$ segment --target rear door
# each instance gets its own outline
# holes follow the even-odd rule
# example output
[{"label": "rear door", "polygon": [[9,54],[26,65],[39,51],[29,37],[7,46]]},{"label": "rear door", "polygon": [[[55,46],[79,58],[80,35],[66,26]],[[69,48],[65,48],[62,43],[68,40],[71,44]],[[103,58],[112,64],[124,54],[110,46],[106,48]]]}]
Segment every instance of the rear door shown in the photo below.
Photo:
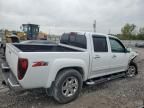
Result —
[{"label": "rear door", "polygon": [[93,35],[92,40],[93,38],[93,43],[92,56],[92,60],[91,73],[91,77],[100,76],[106,74],[108,74],[110,71],[110,66],[109,68],[110,64],[110,61],[111,57],[109,53],[108,43],[107,41],[107,37],[103,36]]},{"label": "rear door", "polygon": [[125,71],[127,69],[129,58],[128,53],[126,53],[124,45],[117,39],[115,38],[110,37],[109,39],[111,48],[111,67],[113,72],[118,72]]}]

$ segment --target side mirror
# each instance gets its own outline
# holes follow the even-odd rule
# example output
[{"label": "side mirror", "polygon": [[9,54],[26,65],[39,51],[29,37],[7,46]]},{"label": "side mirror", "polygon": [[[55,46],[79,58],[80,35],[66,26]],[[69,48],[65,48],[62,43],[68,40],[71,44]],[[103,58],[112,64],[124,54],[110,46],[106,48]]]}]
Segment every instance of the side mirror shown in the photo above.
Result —
[{"label": "side mirror", "polygon": [[132,51],[132,48],[126,48],[126,53],[128,53]]}]

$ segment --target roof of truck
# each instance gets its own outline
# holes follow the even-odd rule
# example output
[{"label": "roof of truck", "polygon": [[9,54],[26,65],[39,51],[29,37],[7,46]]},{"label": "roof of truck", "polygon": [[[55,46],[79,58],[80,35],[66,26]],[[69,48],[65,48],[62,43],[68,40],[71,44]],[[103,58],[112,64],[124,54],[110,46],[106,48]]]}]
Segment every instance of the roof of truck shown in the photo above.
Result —
[{"label": "roof of truck", "polygon": [[89,36],[96,35],[108,37],[118,38],[115,36],[102,33],[92,32],[85,32],[81,31],[77,31],[73,33],[83,34],[82,35],[88,34],[92,34]]}]

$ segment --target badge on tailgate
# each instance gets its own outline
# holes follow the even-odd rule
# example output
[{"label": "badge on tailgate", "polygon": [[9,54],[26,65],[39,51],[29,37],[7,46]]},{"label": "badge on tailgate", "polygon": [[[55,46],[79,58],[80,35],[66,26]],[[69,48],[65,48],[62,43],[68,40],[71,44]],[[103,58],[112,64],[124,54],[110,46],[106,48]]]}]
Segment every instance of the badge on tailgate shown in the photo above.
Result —
[{"label": "badge on tailgate", "polygon": [[35,63],[34,61],[32,67],[44,66],[48,66],[48,62],[42,61],[36,61]]}]

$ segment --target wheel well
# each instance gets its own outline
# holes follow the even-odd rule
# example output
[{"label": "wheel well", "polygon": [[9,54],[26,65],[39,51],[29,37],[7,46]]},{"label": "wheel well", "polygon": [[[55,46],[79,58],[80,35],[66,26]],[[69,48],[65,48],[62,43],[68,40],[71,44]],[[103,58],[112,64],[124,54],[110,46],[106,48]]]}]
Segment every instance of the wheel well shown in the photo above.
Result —
[{"label": "wheel well", "polygon": [[57,74],[55,78],[63,71],[61,70],[70,69],[74,69],[78,71],[82,76],[82,79],[84,79],[84,72],[82,68],[80,67],[65,67],[61,69],[60,69]]},{"label": "wheel well", "polygon": [[83,80],[84,80],[84,70],[80,67],[65,67],[61,69],[60,69],[56,75],[55,79],[52,83],[51,87],[48,89],[47,89],[50,93],[51,95],[49,96],[53,96],[53,87],[56,79],[58,75],[60,75],[63,70],[68,69],[74,69],[78,71],[81,75]]}]

